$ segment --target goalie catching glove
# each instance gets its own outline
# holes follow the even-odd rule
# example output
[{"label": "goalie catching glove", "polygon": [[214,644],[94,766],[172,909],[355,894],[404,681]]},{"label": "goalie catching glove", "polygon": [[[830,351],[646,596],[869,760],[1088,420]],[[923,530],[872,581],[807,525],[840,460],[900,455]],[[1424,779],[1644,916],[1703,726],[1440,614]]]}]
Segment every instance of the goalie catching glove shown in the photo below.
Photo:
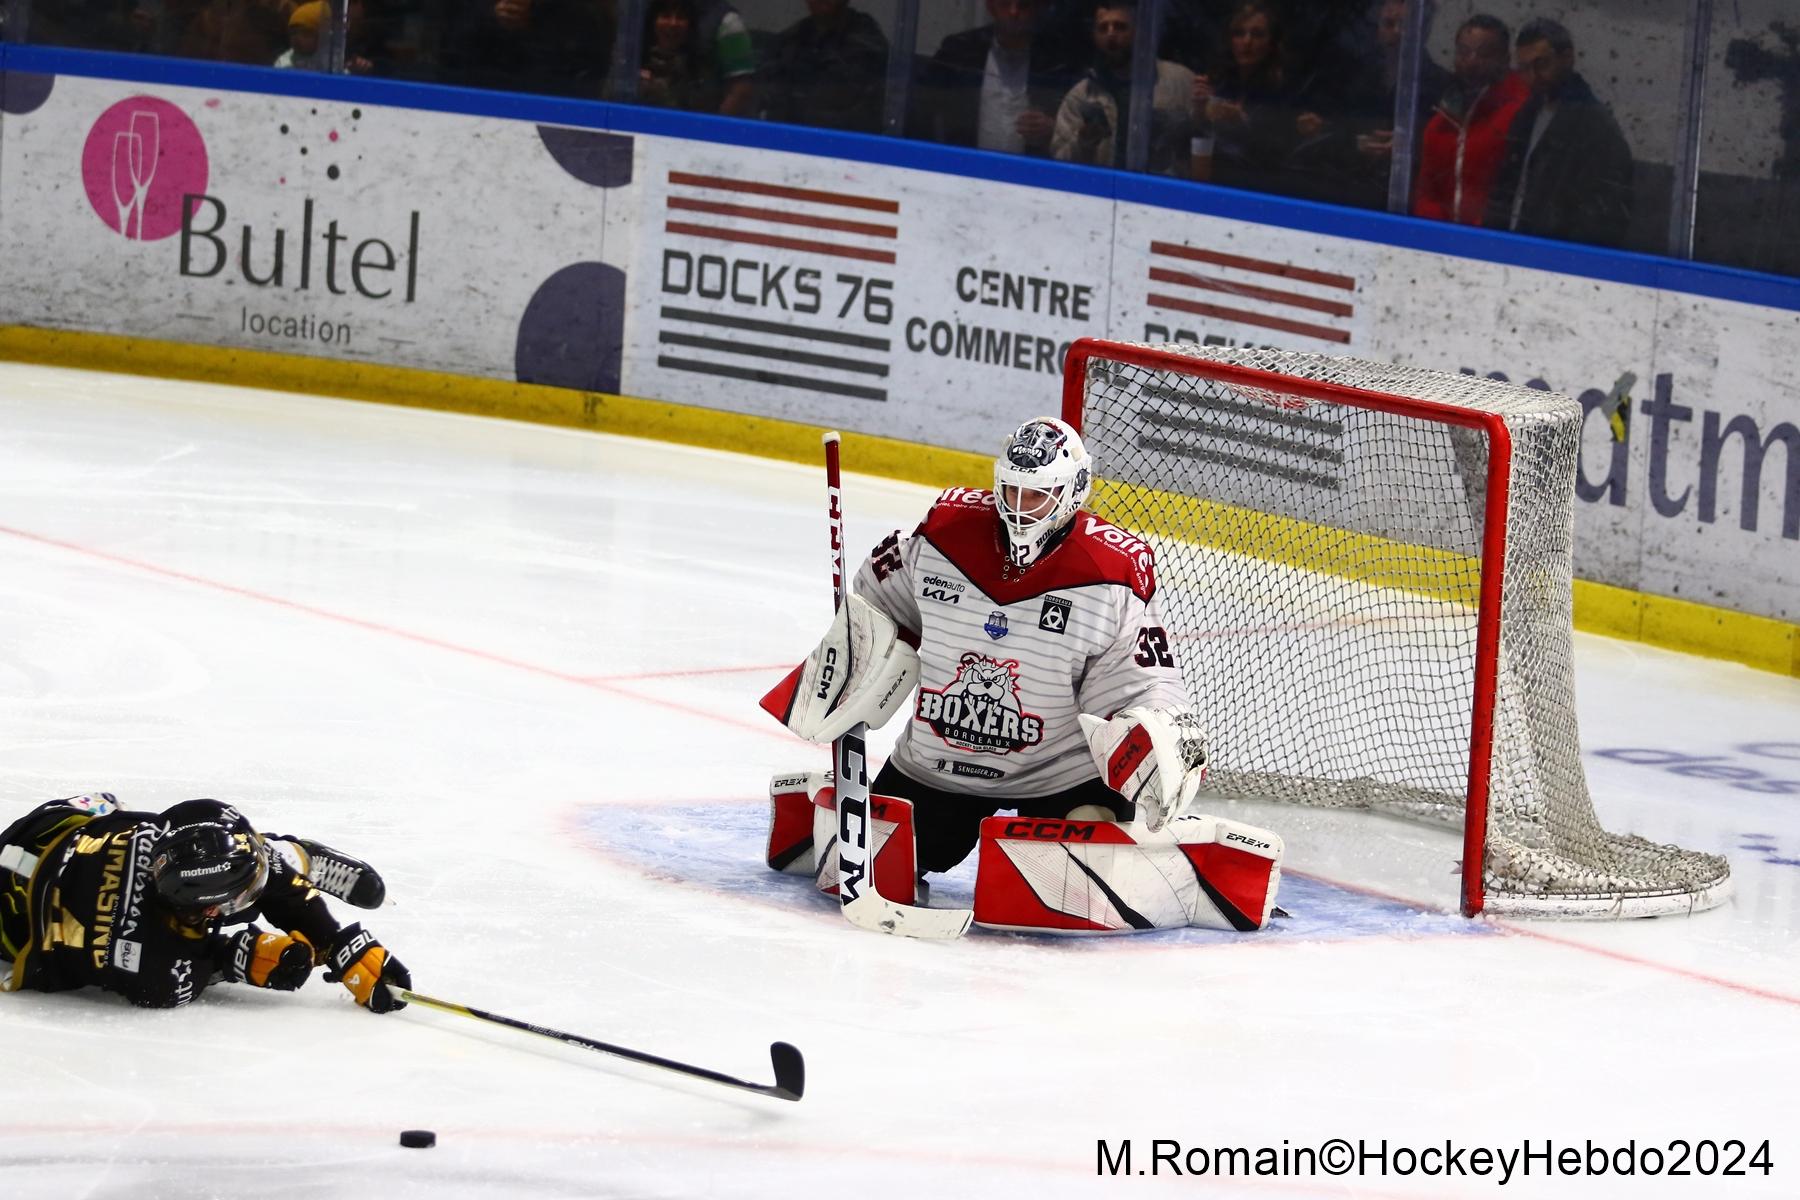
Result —
[{"label": "goalie catching glove", "polygon": [[1137,806],[1138,818],[1150,831],[1159,831],[1170,821],[1186,813],[1204,781],[1208,758],[1198,716],[1187,708],[1170,709],[1130,707],[1109,720],[1083,713],[1078,718],[1105,783]]},{"label": "goalie catching glove", "polygon": [[919,659],[911,638],[889,618],[858,595],[847,595],[820,645],[760,702],[762,707],[800,737],[815,743],[830,743],[859,722],[878,729],[903,705],[919,678]]},{"label": "goalie catching glove", "polygon": [[412,980],[406,968],[357,923],[340,929],[327,956],[329,966],[325,976],[328,982],[340,982],[352,993],[358,1004],[376,1013],[384,1013],[406,1007],[405,1002],[394,995],[390,988],[410,989]]}]

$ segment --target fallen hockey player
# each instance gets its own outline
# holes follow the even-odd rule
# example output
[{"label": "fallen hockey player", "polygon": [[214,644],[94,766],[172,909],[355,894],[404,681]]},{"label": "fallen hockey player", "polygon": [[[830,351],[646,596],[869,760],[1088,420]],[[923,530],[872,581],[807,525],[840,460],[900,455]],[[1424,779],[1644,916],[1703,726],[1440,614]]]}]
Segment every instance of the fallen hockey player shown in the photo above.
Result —
[{"label": "fallen hockey player", "polygon": [[[110,793],[96,793],[43,803],[0,832],[0,990],[62,991],[93,984],[149,1008],[188,1004],[213,982],[233,982],[284,991],[298,989],[320,964],[330,982],[342,983],[361,1006],[379,1014],[405,1006],[389,988],[411,988],[407,969],[358,924],[339,926],[321,892],[364,909],[380,906],[386,885],[368,864],[307,839],[260,835],[234,807],[209,798],[184,801],[160,813],[123,810]],[[277,928],[269,932],[252,923],[259,916]]]},{"label": "fallen hockey player", "polygon": [[[877,728],[905,708],[908,717],[891,755],[871,785],[873,885],[888,901],[917,904],[921,875],[952,869],[979,846],[973,920],[989,927],[1070,932],[1117,932],[1191,925],[1245,931],[1262,928],[1273,910],[1282,853],[1281,838],[1263,829],[1188,812],[1205,778],[1206,750],[1158,606],[1153,547],[1083,509],[1093,484],[1090,457],[1072,427],[1048,417],[1028,421],[1011,435],[996,463],[994,491],[952,487],[940,495],[911,537],[898,531],[874,548],[819,647],[763,699],[763,706],[803,739],[826,744],[861,722]],[[826,772],[779,775],[771,784],[770,866],[813,875],[821,890],[836,891],[834,792]]]}]

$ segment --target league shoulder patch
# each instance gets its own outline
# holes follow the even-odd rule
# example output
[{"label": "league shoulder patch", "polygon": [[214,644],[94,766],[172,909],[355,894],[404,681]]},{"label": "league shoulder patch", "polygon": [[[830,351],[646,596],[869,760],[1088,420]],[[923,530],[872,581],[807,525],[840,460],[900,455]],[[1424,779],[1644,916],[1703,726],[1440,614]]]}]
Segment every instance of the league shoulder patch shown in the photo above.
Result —
[{"label": "league shoulder patch", "polygon": [[1018,695],[1019,662],[972,653],[962,654],[956,678],[942,690],[919,689],[914,715],[951,747],[995,754],[1015,753],[1040,743],[1044,734],[1042,717],[1022,711]]}]

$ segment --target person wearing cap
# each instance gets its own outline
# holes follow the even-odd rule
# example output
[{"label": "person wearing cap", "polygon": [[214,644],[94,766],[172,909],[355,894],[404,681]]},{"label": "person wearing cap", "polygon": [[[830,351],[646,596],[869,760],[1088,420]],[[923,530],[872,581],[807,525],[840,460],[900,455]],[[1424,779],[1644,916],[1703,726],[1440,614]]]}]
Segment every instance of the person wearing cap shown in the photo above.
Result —
[{"label": "person wearing cap", "polygon": [[273,67],[319,70],[325,65],[322,49],[322,32],[328,19],[327,4],[322,0],[310,0],[297,5],[289,15],[287,26],[289,46],[273,63]]}]

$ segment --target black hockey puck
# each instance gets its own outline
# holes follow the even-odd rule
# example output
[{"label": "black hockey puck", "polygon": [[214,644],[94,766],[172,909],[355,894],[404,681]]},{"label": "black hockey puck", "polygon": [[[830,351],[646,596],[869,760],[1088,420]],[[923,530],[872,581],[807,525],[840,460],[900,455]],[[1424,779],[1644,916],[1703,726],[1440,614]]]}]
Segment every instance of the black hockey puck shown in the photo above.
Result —
[{"label": "black hockey puck", "polygon": [[436,1133],[429,1130],[405,1130],[400,1133],[399,1140],[401,1146],[409,1148],[430,1148],[436,1144]]}]

